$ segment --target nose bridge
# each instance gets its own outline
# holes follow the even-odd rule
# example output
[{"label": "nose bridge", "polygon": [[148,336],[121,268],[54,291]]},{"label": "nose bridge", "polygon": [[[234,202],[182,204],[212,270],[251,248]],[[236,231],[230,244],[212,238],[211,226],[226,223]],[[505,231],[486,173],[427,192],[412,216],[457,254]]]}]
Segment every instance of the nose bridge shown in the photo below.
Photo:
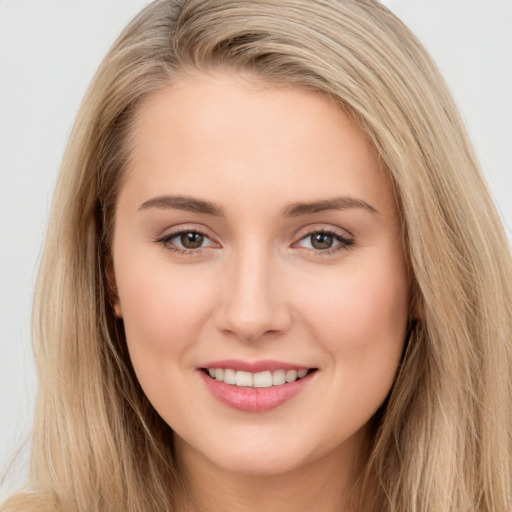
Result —
[{"label": "nose bridge", "polygon": [[221,329],[237,335],[241,339],[248,341],[256,340],[266,333],[283,331],[287,328],[289,321],[289,315],[287,310],[283,291],[279,285],[277,262],[272,250],[255,241],[245,244],[233,252],[229,267],[228,278],[229,283],[225,283],[225,291],[221,319]]}]

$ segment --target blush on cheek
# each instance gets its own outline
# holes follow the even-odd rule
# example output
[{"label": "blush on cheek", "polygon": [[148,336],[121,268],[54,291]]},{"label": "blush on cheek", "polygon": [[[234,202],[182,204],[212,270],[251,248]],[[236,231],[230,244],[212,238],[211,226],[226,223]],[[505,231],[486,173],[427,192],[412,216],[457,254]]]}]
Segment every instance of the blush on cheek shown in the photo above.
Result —
[{"label": "blush on cheek", "polygon": [[154,267],[150,270],[141,268],[124,279],[126,290],[122,290],[122,308],[127,336],[131,339],[131,343],[139,343],[144,344],[151,348],[165,350],[170,343],[175,343],[181,340],[189,340],[193,335],[193,327],[203,325],[205,320],[209,317],[212,300],[213,288],[205,277],[200,275],[192,276],[190,271],[180,271],[180,269],[172,269],[168,263],[162,267]]},{"label": "blush on cheek", "polygon": [[407,287],[401,283],[389,283],[384,279],[372,279],[370,275],[368,279],[358,279],[357,286],[350,286],[349,279],[344,283],[348,286],[335,287],[331,293],[324,296],[324,300],[315,302],[314,309],[310,309],[310,317],[316,326],[321,326],[322,334],[319,338],[326,349],[342,361],[345,377],[359,381],[362,375],[368,373],[364,380],[372,380],[375,375],[382,375],[384,382],[391,384],[403,351],[407,325]]}]

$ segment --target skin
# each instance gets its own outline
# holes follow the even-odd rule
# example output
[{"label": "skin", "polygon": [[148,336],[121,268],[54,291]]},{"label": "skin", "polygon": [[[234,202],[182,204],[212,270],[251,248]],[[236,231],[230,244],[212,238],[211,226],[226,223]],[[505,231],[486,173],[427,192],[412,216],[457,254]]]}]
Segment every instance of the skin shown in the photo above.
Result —
[{"label": "skin", "polygon": [[[183,510],[259,510],[274,511],[349,510],[348,496],[367,453],[369,422],[389,392],[402,354],[408,319],[408,279],[397,212],[391,184],[364,134],[329,98],[314,92],[282,87],[250,85],[246,77],[220,73],[189,76],[148,98],[138,112],[131,139],[132,156],[118,200],[113,242],[113,277],[117,287],[116,314],[123,318],[130,355],[141,386],[158,413],[174,429],[177,458],[194,503],[181,496]],[[210,392],[199,369],[208,362],[225,359],[284,361],[317,369],[299,394],[275,409],[259,413],[239,411],[220,402]],[[188,210],[153,200],[168,195],[193,198],[214,203],[222,215]],[[290,215],[290,205],[330,200],[345,198],[337,207],[312,212],[295,207],[295,215]],[[179,232],[203,232],[202,246],[184,253]],[[313,245],[312,233],[334,232],[330,249]]]}]

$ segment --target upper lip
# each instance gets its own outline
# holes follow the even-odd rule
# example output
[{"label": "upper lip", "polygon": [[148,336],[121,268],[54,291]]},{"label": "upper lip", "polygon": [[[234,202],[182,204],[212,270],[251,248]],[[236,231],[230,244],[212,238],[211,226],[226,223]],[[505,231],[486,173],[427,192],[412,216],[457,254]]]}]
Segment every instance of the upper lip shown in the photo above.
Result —
[{"label": "upper lip", "polygon": [[266,371],[285,370],[292,370],[311,369],[312,367],[301,364],[272,360],[247,361],[235,359],[230,359],[226,360],[221,360],[209,362],[201,366],[201,368],[210,369],[210,368],[231,369],[238,371],[244,371],[254,373]]}]

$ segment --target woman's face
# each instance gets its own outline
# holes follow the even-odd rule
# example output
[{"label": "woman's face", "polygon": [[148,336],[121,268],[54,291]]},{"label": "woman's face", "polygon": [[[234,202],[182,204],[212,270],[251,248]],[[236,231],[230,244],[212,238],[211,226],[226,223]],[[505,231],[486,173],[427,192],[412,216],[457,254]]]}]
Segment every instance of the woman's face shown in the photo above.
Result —
[{"label": "woman's face", "polygon": [[398,218],[391,184],[363,133],[329,98],[314,92],[274,86],[256,87],[240,76],[221,74],[189,77],[148,98],[138,113],[131,141],[133,151],[118,201],[113,242],[113,270],[117,287],[116,314],[123,318],[129,352],[140,384],[155,409],[174,431],[178,452],[186,465],[203,465],[246,474],[277,474],[329,460],[353,460],[367,441],[367,424],[390,390],[402,353],[408,318],[408,279]]}]

